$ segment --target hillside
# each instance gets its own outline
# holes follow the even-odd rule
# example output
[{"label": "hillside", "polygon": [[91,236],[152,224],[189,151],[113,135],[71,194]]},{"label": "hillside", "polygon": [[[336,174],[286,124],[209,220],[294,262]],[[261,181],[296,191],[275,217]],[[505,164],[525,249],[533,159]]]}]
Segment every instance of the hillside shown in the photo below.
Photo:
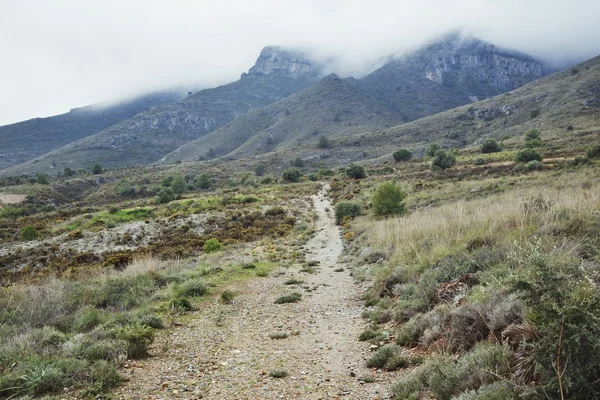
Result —
[{"label": "hillside", "polygon": [[[447,35],[412,53],[398,59],[393,59],[379,69],[361,79],[346,78],[346,92],[354,88],[352,96],[362,104],[372,103],[364,109],[356,109],[345,95],[329,97],[320,105],[318,97],[313,97],[310,104],[294,104],[297,111],[294,115],[287,115],[275,126],[274,117],[280,110],[271,109],[252,114],[245,119],[247,126],[242,129],[239,122],[226,130],[230,133],[220,140],[214,136],[198,143],[199,148],[177,151],[186,157],[168,156],[167,160],[208,158],[233,152],[239,145],[245,145],[230,156],[240,157],[289,148],[293,143],[289,136],[293,131],[300,132],[295,144],[305,143],[306,130],[316,134],[349,135],[360,130],[364,131],[389,125],[390,120],[397,124],[417,119],[515,88],[542,76],[547,72],[541,63],[528,56],[499,49],[492,45],[473,38],[464,39],[457,35]],[[266,47],[253,67],[237,82],[196,93],[180,102],[146,112],[78,142],[73,143],[18,167],[0,172],[4,175],[35,172],[68,166],[72,168],[89,168],[97,162],[110,169],[156,162],[182,145],[202,137],[247,112],[272,104],[316,82],[324,68],[304,54],[296,53],[276,47]],[[371,121],[361,128],[360,124],[370,118],[368,114],[358,115],[371,108],[380,114],[393,115],[392,119],[381,124]],[[266,147],[263,142],[269,139],[262,130],[272,126],[277,129],[268,135],[281,137],[281,142],[276,142],[274,136]],[[327,113],[339,110],[332,121]],[[348,119],[345,130],[341,129],[344,117]],[[314,110],[325,120],[315,119]],[[350,119],[346,111],[355,114]],[[225,139],[235,135],[235,140]]]},{"label": "hillside", "polygon": [[60,171],[67,166],[73,169],[88,168],[99,162],[105,168],[112,169],[126,166],[147,164],[156,160],[185,143],[198,138],[229,122],[238,116],[249,111],[272,103],[292,94],[316,81],[320,73],[319,65],[308,60],[305,55],[288,51],[278,47],[266,47],[261,53],[255,65],[236,82],[195,93],[178,102],[165,105],[142,113],[93,135],[72,143],[19,166],[1,171],[4,175],[56,170]]},{"label": "hillside", "polygon": [[240,116],[229,124],[201,138],[186,144],[164,158],[161,162],[168,163],[179,161],[196,161],[203,158],[210,148],[213,156],[224,155],[231,157],[240,158],[268,152],[296,148],[316,148],[318,140],[322,137],[329,139],[342,138],[350,134],[396,125],[403,122],[386,107],[371,99],[337,76],[333,74],[322,79],[319,83],[276,103]]},{"label": "hillside", "polygon": [[95,105],[72,109],[67,113],[45,118],[36,118],[0,127],[0,169],[20,164],[55,149],[96,133],[108,127],[115,125],[140,113],[165,104],[181,100],[185,95],[183,90],[153,93],[115,104],[107,105]]},{"label": "hillside", "polygon": [[[430,143],[436,141],[444,148],[454,147],[461,148],[478,146],[489,136],[508,144],[522,140],[523,133],[534,128],[539,130],[544,139],[563,142],[560,146],[568,146],[574,137],[593,139],[600,131],[600,56],[567,70],[545,77],[514,90],[489,99],[466,105],[401,125],[332,138],[330,149],[301,146],[266,154],[256,159],[273,166],[279,171],[297,157],[305,159],[311,167],[344,165],[351,162],[366,161],[373,162],[391,160],[391,153],[399,148],[407,148],[419,157]],[[252,161],[245,160],[244,165]]]}]

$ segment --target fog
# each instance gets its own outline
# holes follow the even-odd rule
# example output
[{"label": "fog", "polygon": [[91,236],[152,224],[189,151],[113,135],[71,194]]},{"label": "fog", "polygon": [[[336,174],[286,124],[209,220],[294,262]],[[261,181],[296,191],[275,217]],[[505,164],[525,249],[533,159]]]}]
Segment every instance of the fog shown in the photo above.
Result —
[{"label": "fog", "polygon": [[335,68],[339,74],[359,76],[373,69],[387,56],[411,50],[440,34],[458,29],[502,47],[518,50],[557,64],[580,61],[600,54],[600,0],[480,0],[358,1],[306,0],[298,2],[269,0],[237,1],[228,0],[204,1],[107,0],[95,2],[76,0],[0,0],[0,125],[27,119],[58,114],[83,105],[126,98],[141,93],[177,86],[194,88],[215,86],[235,80],[252,66],[262,47],[271,44],[306,49],[319,58],[335,60]]}]

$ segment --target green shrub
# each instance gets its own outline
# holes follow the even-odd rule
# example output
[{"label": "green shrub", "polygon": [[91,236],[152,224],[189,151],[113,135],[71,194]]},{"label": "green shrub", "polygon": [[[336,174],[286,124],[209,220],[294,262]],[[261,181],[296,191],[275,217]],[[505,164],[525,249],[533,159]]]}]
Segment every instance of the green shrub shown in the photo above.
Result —
[{"label": "green shrub", "polygon": [[98,175],[96,174],[100,174],[104,171],[103,170],[102,166],[98,163],[97,163],[93,166],[92,171],[92,173]]},{"label": "green shrub", "polygon": [[475,159],[475,165],[483,165],[487,164],[487,160],[485,158],[479,157]]},{"label": "green shrub", "polygon": [[122,380],[122,379],[116,367],[115,363],[108,362],[104,360],[99,360],[94,363],[91,367],[91,378],[100,393],[117,386]]},{"label": "green shrub", "polygon": [[289,375],[287,371],[281,370],[274,370],[269,372],[269,376],[273,378],[284,378],[288,376]]},{"label": "green shrub", "polygon": [[263,176],[266,168],[264,164],[260,163],[254,167],[254,172],[256,176]]},{"label": "green shrub", "polygon": [[183,176],[179,175],[178,175],[173,178],[173,179],[170,186],[174,193],[176,194],[180,194],[184,192],[185,192],[187,186]]},{"label": "green shrub", "polygon": [[481,153],[487,154],[490,153],[494,153],[502,151],[502,149],[495,139],[491,138],[487,138],[484,142],[481,147]]},{"label": "green shrub", "polygon": [[586,157],[589,159],[600,158],[600,143],[597,143],[593,145],[586,151]]},{"label": "green shrub", "polygon": [[525,133],[525,146],[529,148],[539,147],[542,143],[539,131],[536,129],[531,129]]},{"label": "green shrub", "polygon": [[539,161],[536,160],[532,160],[527,163],[527,170],[531,171],[536,170],[542,170],[543,168],[543,163]]},{"label": "green shrub", "polygon": [[520,163],[527,163],[531,161],[536,161],[540,162],[543,161],[543,156],[536,150],[532,148],[527,148],[520,151],[516,154],[516,156],[515,160]]},{"label": "green shrub", "polygon": [[48,184],[49,182],[49,176],[46,174],[42,173],[38,173],[35,178],[36,182],[40,184]]},{"label": "green shrub", "polygon": [[408,161],[412,158],[412,154],[409,150],[405,149],[400,149],[392,154],[393,157],[396,162],[407,161]]},{"label": "green shrub", "polygon": [[302,176],[302,172],[296,168],[288,168],[283,172],[282,177],[283,181],[287,183],[294,183],[300,181],[300,180]]},{"label": "green shrub", "polygon": [[102,311],[96,308],[85,308],[80,310],[74,328],[78,332],[86,332],[93,329],[99,325],[104,322],[104,315]]},{"label": "green shrub", "polygon": [[329,140],[325,135],[321,135],[317,143],[317,148],[324,149],[331,147],[331,144]]},{"label": "green shrub", "polygon": [[203,246],[203,251],[206,253],[210,253],[219,251],[222,249],[222,245],[217,238],[211,238],[207,240],[206,240]]},{"label": "green shrub", "polygon": [[363,166],[353,164],[349,166],[346,170],[346,175],[351,178],[356,179],[363,179],[367,177],[366,172]]},{"label": "green shrub", "polygon": [[235,296],[233,292],[229,290],[225,290],[220,294],[221,302],[225,304],[229,304],[233,303],[233,300]]},{"label": "green shrub", "polygon": [[65,167],[63,171],[63,175],[66,177],[72,177],[74,175],[74,171],[70,168],[69,167]]},{"label": "green shrub", "polygon": [[530,115],[532,119],[538,117],[540,115],[540,111],[539,109],[535,109],[531,111]]},{"label": "green shrub", "polygon": [[438,150],[440,150],[440,146],[439,144],[434,142],[435,143],[431,143],[425,151],[425,155],[429,157],[433,157]]},{"label": "green shrub", "polygon": [[301,158],[297,157],[292,162],[292,166],[299,168],[305,167],[304,166],[304,162]]},{"label": "green shrub", "polygon": [[294,292],[289,294],[278,297],[275,301],[275,304],[279,304],[292,303],[300,301],[302,296],[299,292]]},{"label": "green shrub", "polygon": [[366,364],[368,368],[374,368],[390,370],[395,370],[407,367],[410,363],[409,358],[404,355],[398,347],[388,344],[378,349],[372,357],[368,360]]},{"label": "green shrub", "polygon": [[362,215],[362,209],[361,205],[356,203],[346,201],[342,201],[337,203],[335,207],[335,218],[336,224],[340,224],[344,217],[351,217],[353,218]]},{"label": "green shrub", "polygon": [[147,326],[136,324],[116,328],[114,331],[114,337],[119,340],[124,340],[127,344],[127,356],[130,358],[136,358],[146,356],[149,346],[153,342],[155,333],[154,329]]},{"label": "green shrub", "polygon": [[387,181],[378,186],[372,198],[373,207],[373,211],[376,216],[384,216],[399,215],[403,213],[405,209],[404,200],[406,197],[406,193],[392,181]]},{"label": "green shrub", "polygon": [[197,278],[195,279],[191,279],[184,282],[180,285],[174,287],[174,293],[176,297],[200,297],[207,293],[208,288],[202,279]]},{"label": "green shrub", "polygon": [[586,156],[576,155],[572,163],[575,166],[589,164],[591,160]]},{"label": "green shrub", "polygon": [[169,301],[169,308],[178,311],[188,311],[193,309],[193,307],[191,303],[187,298],[181,297],[176,297]]},{"label": "green shrub", "polygon": [[446,169],[452,167],[456,162],[456,156],[453,151],[447,150],[437,150],[434,155],[431,162],[431,168],[435,170],[436,169]]},{"label": "green shrub", "polygon": [[313,173],[312,173],[308,175],[308,180],[313,182],[318,181],[319,177],[317,174]]},{"label": "green shrub", "polygon": [[38,238],[39,234],[36,228],[32,226],[26,226],[21,229],[20,236],[21,240],[27,241],[31,241],[34,240]]},{"label": "green shrub", "polygon": [[211,185],[211,181],[209,176],[205,173],[201,173],[195,181],[195,185],[200,188],[203,189],[209,189]]},{"label": "green shrub", "polygon": [[392,392],[397,399],[410,400],[417,400],[421,399],[420,393],[424,388],[423,378],[424,379],[423,369],[422,368],[401,376],[396,382],[392,388]]},{"label": "green shrub", "polygon": [[476,390],[469,390],[454,398],[454,400],[518,400],[522,398],[516,390],[514,384],[505,380],[504,382],[495,382],[491,384],[483,386]]},{"label": "green shrub", "polygon": [[174,200],[175,199],[175,195],[173,189],[169,187],[164,187],[160,189],[155,198],[155,203],[158,204],[163,204],[168,203]]},{"label": "green shrub", "polygon": [[271,176],[267,176],[263,178],[262,178],[260,182],[260,183],[266,185],[271,184],[276,180]]}]

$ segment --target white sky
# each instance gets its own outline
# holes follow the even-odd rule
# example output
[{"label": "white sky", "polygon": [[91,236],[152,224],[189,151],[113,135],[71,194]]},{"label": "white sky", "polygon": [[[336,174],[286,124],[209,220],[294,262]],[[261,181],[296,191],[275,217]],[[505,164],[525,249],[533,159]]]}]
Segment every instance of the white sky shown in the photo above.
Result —
[{"label": "white sky", "polygon": [[185,87],[210,87],[236,80],[251,67],[262,47],[271,44],[305,48],[323,57],[336,57],[339,75],[359,75],[374,67],[382,57],[410,49],[439,34],[458,28],[465,29],[475,36],[501,46],[515,49],[549,60],[583,60],[600,54],[600,0],[338,0],[238,0],[0,0],[0,125],[36,117],[63,113],[74,107],[122,98],[144,92],[181,85]]}]

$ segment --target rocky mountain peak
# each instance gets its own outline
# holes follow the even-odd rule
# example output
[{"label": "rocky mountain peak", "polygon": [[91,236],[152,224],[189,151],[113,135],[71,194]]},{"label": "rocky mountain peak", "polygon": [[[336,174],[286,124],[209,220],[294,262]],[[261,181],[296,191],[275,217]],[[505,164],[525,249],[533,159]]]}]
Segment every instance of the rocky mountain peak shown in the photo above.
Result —
[{"label": "rocky mountain peak", "polygon": [[334,73],[332,73],[328,75],[321,79],[320,83],[331,82],[343,82],[341,78],[336,74]]},{"label": "rocky mountain peak", "polygon": [[319,65],[313,60],[310,57],[307,53],[283,48],[279,46],[268,46],[263,48],[254,66],[246,73],[242,74],[242,79],[252,76],[278,76],[301,79],[318,77],[321,73]]}]

